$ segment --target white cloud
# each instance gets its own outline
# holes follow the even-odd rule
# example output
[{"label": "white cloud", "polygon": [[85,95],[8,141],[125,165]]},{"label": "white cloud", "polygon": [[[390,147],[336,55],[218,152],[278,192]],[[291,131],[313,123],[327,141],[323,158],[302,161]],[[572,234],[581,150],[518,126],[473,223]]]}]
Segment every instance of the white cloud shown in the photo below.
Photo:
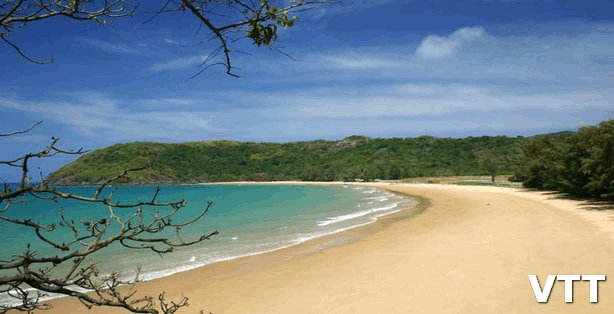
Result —
[{"label": "white cloud", "polygon": [[182,43],[172,39],[168,38],[164,38],[164,42],[168,44],[180,46],[181,46],[185,45],[183,44]]},{"label": "white cloud", "polygon": [[[614,109],[609,100],[614,96],[614,92],[587,89],[583,90],[566,91],[558,90],[525,92],[507,88],[464,84],[453,84],[413,83],[388,85],[371,86],[367,89],[356,87],[311,89],[299,92],[291,92],[272,95],[267,98],[265,94],[257,96],[269,104],[266,115],[274,115],[282,119],[357,119],[401,117],[441,116],[470,111],[478,113],[514,111],[535,109],[568,111],[590,108],[605,111]],[[280,104],[279,99],[285,99]]]},{"label": "white cloud", "polygon": [[211,124],[211,117],[208,112],[177,108],[176,103],[186,104],[184,100],[171,98],[166,106],[160,106],[164,99],[157,100],[157,108],[147,110],[142,107],[130,106],[97,93],[80,93],[74,98],[79,100],[63,101],[42,101],[38,102],[32,101],[26,102],[5,98],[0,98],[0,108],[24,112],[67,127],[79,135],[94,139],[111,142],[145,140],[170,141],[205,138],[207,133],[215,129]]},{"label": "white cloud", "polygon": [[328,4],[315,6],[302,13],[309,19],[319,19],[323,17],[336,15],[339,14],[344,14],[350,12],[355,12],[359,10],[363,10],[395,2],[392,0],[351,0],[349,1],[334,1]]},{"label": "white cloud", "polygon": [[[64,99],[78,99],[65,102],[21,102],[11,107],[33,116],[39,112],[89,138],[105,137],[110,143],[125,140],[161,140],[182,141],[209,138],[221,138],[241,140],[287,140],[341,137],[355,133],[384,136],[407,136],[421,134],[453,135],[472,130],[477,134],[482,130],[512,134],[525,130],[570,129],[609,118],[614,114],[613,70],[614,26],[606,25],[548,25],[541,28],[505,29],[504,33],[491,28],[488,35],[479,28],[462,28],[443,39],[466,43],[474,39],[473,44],[454,48],[458,58],[426,58],[414,55],[414,48],[405,43],[375,47],[355,47],[325,51],[299,57],[307,61],[293,63],[289,66],[278,59],[250,65],[246,72],[252,73],[249,84],[237,85],[238,80],[229,80],[208,89],[200,88],[186,89],[179,98],[163,90],[145,99],[119,101],[104,95],[82,95]],[[202,60],[197,56],[158,64],[158,71],[165,71],[192,64]],[[196,80],[185,84],[192,86],[203,83]],[[6,106],[0,96],[0,107]]]},{"label": "white cloud", "polygon": [[138,100],[138,104],[141,105],[151,107],[166,107],[173,106],[177,107],[184,106],[191,106],[195,105],[202,104],[202,101],[197,99],[191,98],[176,98],[170,97],[168,98],[146,99]]},{"label": "white cloud", "polygon": [[323,88],[309,88],[276,93],[249,93],[234,95],[239,103],[248,103],[254,99],[260,99],[260,106],[240,109],[236,104],[216,117],[216,123],[234,126],[225,138],[244,140],[311,140],[319,138],[340,138],[354,134],[377,136],[413,136],[426,134],[447,136],[477,134],[492,134],[527,135],[574,128],[606,119],[614,114],[614,108],[609,101],[614,96],[614,92],[595,89],[567,91],[563,90],[531,91],[475,84],[418,83],[389,85],[383,83],[376,86],[334,86]]},{"label": "white cloud", "polygon": [[[457,57],[445,58],[428,58],[415,55],[415,48],[408,44],[360,47],[317,52],[311,55],[301,56],[306,62],[293,64],[289,67],[284,67],[280,73],[287,74],[284,80],[304,81],[309,78],[329,81],[350,82],[358,80],[367,80],[374,83],[383,80],[406,82],[411,81],[454,82],[461,83],[472,82],[482,84],[509,86],[516,84],[528,90],[545,89],[555,86],[564,86],[569,90],[588,87],[606,89],[614,83],[612,72],[614,68],[614,24],[579,25],[556,24],[530,28],[506,26],[504,34],[495,29],[484,35],[478,36],[483,32],[465,28],[456,32],[455,38],[478,38],[455,51]],[[271,61],[272,65],[265,68],[275,68],[276,61]],[[254,68],[246,71],[253,72]]]},{"label": "white cloud", "polygon": [[342,54],[322,56],[320,60],[332,67],[347,69],[354,69],[358,70],[363,69],[370,69],[394,67],[401,65],[398,59],[393,59],[372,55],[364,55],[353,53],[345,55],[340,55]]},{"label": "white cloud", "polygon": [[84,42],[90,45],[100,49],[108,52],[117,54],[134,55],[140,55],[144,54],[142,50],[120,44],[103,41],[95,39],[85,38],[81,38],[80,41]]},{"label": "white cloud", "polygon": [[421,43],[415,52],[416,56],[424,58],[440,58],[452,56],[460,49],[463,44],[479,39],[485,36],[486,33],[484,28],[480,26],[475,26],[473,27],[464,27],[459,29],[447,36],[430,35],[423,39]]},{"label": "white cloud", "polygon": [[155,72],[174,71],[188,68],[190,67],[194,67],[201,64],[206,60],[206,56],[192,56],[190,57],[184,57],[156,63],[151,66],[150,69]]}]

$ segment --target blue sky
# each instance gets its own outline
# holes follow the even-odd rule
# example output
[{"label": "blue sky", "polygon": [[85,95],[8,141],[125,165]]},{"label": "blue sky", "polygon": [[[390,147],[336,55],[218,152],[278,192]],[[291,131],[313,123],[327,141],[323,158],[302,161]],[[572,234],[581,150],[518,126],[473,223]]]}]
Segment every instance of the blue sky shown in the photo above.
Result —
[{"label": "blue sky", "polygon": [[[55,61],[47,66],[27,63],[6,46],[0,46],[0,57],[3,61],[0,73],[0,132],[21,129],[38,120],[44,120],[44,124],[29,134],[0,141],[0,160],[40,148],[52,136],[61,136],[64,147],[94,149],[120,142],[147,141],[177,142],[216,139],[283,142],[296,140],[337,139],[356,134],[378,137],[408,137],[426,134],[451,137],[474,135],[528,135],[574,129],[614,117],[614,5],[613,1],[515,1],[511,0],[437,1],[347,0],[340,4],[323,6],[305,13],[296,27],[281,32],[278,46],[300,61],[293,61],[279,53],[240,42],[235,47],[250,54],[234,54],[233,61],[242,77],[238,79],[225,75],[222,68],[213,68],[190,80],[202,59],[217,45],[196,32],[198,22],[190,16],[167,15],[143,25],[149,15],[144,8],[132,18],[117,20],[106,26],[58,19],[31,25],[11,36],[32,56],[41,59],[52,57]],[[48,173],[70,159],[61,158],[42,162],[43,172]],[[16,180],[15,173],[0,168],[0,180]]]}]

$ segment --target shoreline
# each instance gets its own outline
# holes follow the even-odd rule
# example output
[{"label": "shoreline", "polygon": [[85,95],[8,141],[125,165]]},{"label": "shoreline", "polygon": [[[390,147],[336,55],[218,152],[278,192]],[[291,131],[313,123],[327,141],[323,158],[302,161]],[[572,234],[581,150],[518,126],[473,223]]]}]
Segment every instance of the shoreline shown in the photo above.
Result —
[{"label": "shoreline", "polygon": [[[405,219],[421,213],[428,207],[429,201],[419,196],[409,195],[401,193],[390,191],[384,188],[371,186],[362,185],[362,187],[376,188],[399,196],[405,199],[405,202],[416,201],[408,206],[401,206],[395,211],[375,216],[376,220],[346,227],[327,233],[321,234],[302,241],[297,243],[285,245],[274,249],[226,258],[205,264],[190,266],[186,266],[179,270],[173,270],[160,276],[142,280],[148,282],[175,275],[180,273],[194,270],[216,264],[249,257],[272,253],[303,245],[308,242],[320,240],[324,242],[335,242],[332,238],[338,235],[340,237],[349,236],[343,234],[356,229],[365,228],[371,225],[379,223],[385,218]],[[327,184],[331,182],[307,182],[310,184],[300,184],[300,181],[284,181],[279,184],[275,184],[275,182],[253,182],[249,181],[250,183],[241,182],[239,185],[305,185],[326,186],[341,186],[344,184]],[[366,234],[365,231],[358,230],[351,236],[355,242]],[[235,185],[235,182],[224,182],[220,184],[213,183],[189,184],[186,185]],[[377,228],[378,230],[385,228],[385,225]],[[355,186],[361,186],[356,183]]]},{"label": "shoreline", "polygon": [[[180,295],[183,290],[190,299],[191,307],[185,310],[186,313],[195,311],[201,305],[214,312],[248,312],[255,309],[268,309],[273,312],[282,312],[286,310],[302,308],[296,306],[302,302],[308,303],[310,298],[306,296],[297,298],[293,293],[293,302],[284,307],[279,304],[255,300],[248,302],[240,298],[233,302],[237,294],[223,295],[215,292],[215,287],[245,292],[245,282],[249,282],[247,286],[257,290],[268,287],[276,291],[285,290],[289,293],[296,289],[284,289],[284,280],[275,276],[272,270],[280,268],[290,272],[290,278],[301,277],[295,272],[308,270],[313,267],[304,267],[307,260],[319,259],[319,263],[312,264],[315,269],[326,270],[331,255],[346,262],[349,269],[359,269],[361,264],[368,260],[362,256],[371,250],[378,250],[379,246],[373,247],[368,244],[376,239],[385,238],[382,244],[387,245],[391,242],[398,242],[398,238],[405,233],[416,236],[407,238],[413,249],[408,252],[418,249],[425,250],[424,246],[416,242],[426,233],[438,228],[433,223],[446,225],[458,219],[453,215],[441,215],[440,210],[449,211],[450,206],[463,206],[462,201],[472,195],[477,197],[481,194],[489,194],[489,197],[495,197],[487,206],[501,198],[510,197],[534,203],[545,203],[546,207],[562,206],[560,201],[569,207],[571,202],[576,202],[566,211],[561,211],[557,208],[548,208],[564,216],[582,217],[577,212],[578,202],[566,200],[547,200],[543,193],[521,191],[516,189],[468,186],[455,186],[378,183],[358,183],[336,182],[312,183],[307,184],[332,185],[357,185],[382,188],[395,193],[401,193],[419,199],[419,206],[424,208],[413,216],[412,220],[403,215],[406,210],[380,217],[376,222],[307,241],[296,245],[271,252],[219,262],[138,284],[137,290],[150,293],[162,291],[161,287],[168,287],[167,294],[174,296]],[[78,301],[65,298],[60,298],[50,301],[54,306],[52,312],[75,313],[86,310]],[[520,292],[528,305],[535,306],[536,304],[525,275],[520,280],[523,286]],[[455,203],[440,204],[447,194],[459,194]],[[336,306],[345,307],[353,303],[345,303],[334,306],[325,302],[326,306],[320,308],[339,313]],[[346,286],[342,281],[320,278],[332,286]],[[381,267],[398,265],[398,261],[384,258]],[[95,308],[93,312],[122,313],[122,310]],[[301,182],[278,182],[256,183],[237,183],[240,184],[301,184]],[[327,291],[342,295],[347,294],[347,290],[337,288]],[[400,312],[394,302],[385,307],[393,312]],[[301,285],[318,285],[319,280],[304,281]],[[267,280],[255,281],[247,280],[268,274]],[[612,230],[612,226],[603,224],[598,231]],[[464,218],[472,217],[470,208],[465,208],[462,214],[470,214]],[[464,247],[467,243],[447,243],[447,245]],[[378,304],[381,300],[376,298],[366,306]],[[193,278],[200,278],[204,284],[200,285],[194,282]],[[412,273],[414,270],[401,267],[400,271]],[[394,254],[394,252],[383,250],[383,256]],[[312,313],[313,308],[306,308],[304,313]],[[594,225],[589,220],[582,219],[584,223]],[[552,309],[562,310],[556,305],[552,304]],[[399,234],[397,229],[406,229],[403,233]],[[607,253],[614,257],[614,249]],[[329,256],[322,263],[321,256]],[[429,209],[435,209],[423,211],[433,201]],[[554,288],[552,298],[558,293]],[[338,254],[349,250],[350,254]],[[583,293],[588,291],[578,291],[577,296]],[[361,284],[353,287],[360,290]],[[302,289],[302,293],[313,293]],[[381,304],[374,310],[382,309]],[[272,307],[262,307],[265,303]],[[609,247],[612,247],[612,242],[608,241]],[[435,260],[433,264],[442,263]],[[425,224],[424,219],[431,221]],[[413,226],[407,230],[407,225]],[[495,298],[494,303],[500,303]],[[579,309],[574,304],[573,309]],[[456,253],[463,254],[462,250]],[[448,271],[445,276],[451,275]],[[238,281],[243,283],[237,286]],[[595,221],[601,220],[593,217]],[[346,278],[351,281],[356,279]],[[413,274],[410,278],[419,274]],[[605,303],[606,299],[599,303]],[[425,306],[424,302],[418,302]],[[400,304],[406,303],[401,300]]]},{"label": "shoreline", "polygon": [[[153,277],[146,274],[141,274],[142,282],[145,283],[173,276],[181,273],[188,272],[220,263],[225,263],[230,261],[252,257],[260,255],[273,253],[304,245],[309,242],[314,242],[325,247],[330,247],[356,241],[367,234],[370,229],[361,230],[373,224],[381,223],[383,219],[392,218],[392,220],[383,222],[387,224],[398,219],[404,219],[418,214],[428,207],[428,201],[420,196],[409,195],[388,190],[380,186],[375,186],[368,183],[348,182],[332,181],[334,182],[292,181],[234,181],[232,182],[219,182],[187,184],[181,184],[181,186],[236,185],[272,185],[295,186],[305,185],[308,186],[359,186],[365,188],[373,188],[392,193],[405,199],[405,202],[414,202],[408,206],[399,206],[396,211],[375,216],[375,220],[343,228],[307,239],[297,243],[285,245],[278,248],[242,255],[230,257],[199,265],[185,265],[178,269],[171,269],[163,271],[155,271],[155,273],[164,273]],[[66,296],[51,296],[40,300],[53,303],[58,302],[62,302]],[[383,229],[386,225],[381,225],[370,231]],[[312,251],[310,247],[307,251]]]}]

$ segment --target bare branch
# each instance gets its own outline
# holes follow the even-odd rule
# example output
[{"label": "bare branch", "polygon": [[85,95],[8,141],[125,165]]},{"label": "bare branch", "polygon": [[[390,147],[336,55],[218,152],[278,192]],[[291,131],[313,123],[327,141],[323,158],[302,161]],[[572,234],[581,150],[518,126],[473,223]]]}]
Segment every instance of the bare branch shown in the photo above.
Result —
[{"label": "bare branch", "polygon": [[32,58],[25,54],[20,47],[10,41],[5,33],[0,33],[0,37],[3,41],[16,50],[16,51],[20,56],[28,61],[33,63],[42,65],[43,64],[48,64],[53,62],[53,59],[49,59],[44,61],[39,61]]},{"label": "bare branch", "polygon": [[195,16],[199,18],[204,25],[208,27],[219,40],[220,41],[225,60],[224,64],[226,68],[226,73],[234,77],[240,77],[232,72],[232,68],[230,56],[230,50],[229,50],[226,38],[223,36],[222,31],[214,26],[209,19],[205,17],[201,11],[189,0],[182,0],[184,6],[188,8]]},{"label": "bare branch", "polygon": [[[186,238],[182,233],[183,228],[202,219],[212,206],[211,201],[190,219],[175,221],[175,217],[185,205],[185,201],[157,202],[160,188],[156,188],[149,201],[123,202],[112,200],[113,192],[106,197],[101,197],[103,189],[132,172],[147,169],[150,165],[125,170],[118,174],[101,181],[91,197],[71,193],[47,186],[44,181],[34,186],[27,180],[29,171],[28,163],[31,158],[44,158],[62,154],[85,154],[83,149],[73,151],[57,148],[58,138],[51,138],[51,143],[43,150],[7,161],[0,161],[1,165],[21,168],[21,183],[16,187],[4,184],[0,193],[0,224],[18,225],[32,231],[40,243],[44,243],[57,253],[39,255],[27,245],[25,251],[14,255],[7,260],[0,260],[0,269],[5,275],[0,275],[0,293],[5,293],[17,302],[10,304],[0,304],[0,314],[10,310],[31,311],[49,309],[50,305],[40,300],[49,292],[78,298],[88,309],[94,306],[106,306],[119,307],[135,313],[174,313],[181,308],[188,306],[188,298],[183,296],[177,300],[167,300],[163,291],[156,297],[151,296],[137,297],[133,285],[140,281],[140,268],[135,276],[124,280],[119,273],[102,274],[98,268],[99,262],[92,260],[91,255],[116,243],[130,250],[148,250],[161,254],[172,252],[175,248],[193,245],[205,241],[218,234],[218,230]],[[12,213],[15,204],[25,204],[32,197],[55,203],[59,200],[71,200],[100,205],[107,208],[106,218],[70,218],[60,207],[56,223],[42,223]],[[4,136],[18,135],[29,132],[41,122],[37,122],[26,130],[9,133]],[[132,213],[117,215],[116,208],[133,209]],[[167,237],[167,230],[174,232],[174,238]],[[161,212],[159,208],[169,208]],[[66,239],[66,235],[71,235],[70,239]]]},{"label": "bare branch", "polygon": [[15,135],[19,134],[28,133],[29,132],[42,123],[42,121],[38,121],[28,128],[24,130],[17,131],[4,134],[1,134],[0,132],[0,137],[12,136]]},{"label": "bare branch", "polygon": [[[145,165],[145,166],[134,168],[124,170],[123,172],[113,177],[107,179],[101,182],[98,188],[97,188],[93,197],[93,199],[97,199],[102,190],[110,184],[122,178],[126,177],[127,174],[131,172],[135,172],[150,168],[150,165]],[[159,192],[159,188],[158,188],[155,195]],[[155,201],[155,196],[154,199]]]},{"label": "bare branch", "polygon": [[131,16],[136,9],[136,6],[130,8],[126,5],[129,0],[110,0],[96,1],[74,0],[17,0],[11,7],[5,6],[0,6],[0,30],[0,37],[4,42],[15,50],[21,57],[30,62],[37,64],[47,64],[52,62],[52,59],[42,61],[36,60],[28,56],[19,46],[8,39],[10,33],[23,28],[31,23],[60,16],[80,21],[93,21],[102,24],[107,24],[109,19]]}]

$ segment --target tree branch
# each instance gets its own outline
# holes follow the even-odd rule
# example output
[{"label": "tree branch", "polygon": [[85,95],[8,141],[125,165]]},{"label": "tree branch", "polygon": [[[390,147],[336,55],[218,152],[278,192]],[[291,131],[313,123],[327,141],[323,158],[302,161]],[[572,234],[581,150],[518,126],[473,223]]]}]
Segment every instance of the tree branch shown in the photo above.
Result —
[{"label": "tree branch", "polygon": [[42,121],[37,121],[39,122],[36,122],[28,128],[24,130],[17,131],[3,134],[1,133],[0,132],[0,137],[14,136],[15,135],[20,134],[27,133],[31,131],[36,127],[42,123]]},{"label": "tree branch", "polygon": [[[0,198],[1,211],[0,228],[4,224],[17,225],[32,231],[38,241],[57,253],[38,254],[27,245],[25,251],[14,255],[7,260],[0,260],[0,269],[5,275],[0,276],[0,293],[4,292],[18,303],[0,305],[0,313],[10,310],[30,311],[47,309],[51,306],[40,300],[47,293],[55,293],[78,298],[86,307],[101,306],[119,307],[135,313],[175,313],[178,309],[188,306],[188,298],[183,296],[177,300],[167,300],[163,292],[156,296],[135,297],[134,284],[139,281],[140,268],[132,279],[121,279],[120,273],[102,274],[98,268],[99,262],[92,259],[92,255],[114,244],[118,244],[129,250],[148,250],[161,254],[172,252],[175,248],[193,245],[205,241],[218,234],[218,230],[189,237],[185,240],[181,229],[203,219],[212,206],[211,201],[191,218],[175,221],[175,217],[185,205],[185,201],[158,202],[159,186],[148,201],[121,202],[112,200],[113,193],[106,197],[100,197],[104,188],[135,171],[142,171],[151,165],[124,170],[119,174],[101,181],[90,197],[63,191],[46,185],[44,181],[36,185],[31,185],[28,179],[28,161],[32,158],[42,158],[63,154],[84,154],[83,148],[76,151],[63,150],[57,147],[58,138],[53,137],[48,147],[36,153],[32,153],[7,161],[0,161],[1,165],[21,168],[21,182],[17,188],[4,183]],[[46,201],[70,200],[99,205],[107,208],[106,218],[82,218],[76,220],[66,216],[64,210],[60,208],[56,222],[44,223],[12,214],[18,209],[12,205],[26,203],[31,196]],[[37,126],[38,122],[27,129],[3,135],[10,136],[27,133]],[[134,210],[131,214],[120,216],[114,211],[118,208]],[[175,238],[167,237],[170,231],[174,232]],[[158,208],[170,208],[161,213]]]}]

